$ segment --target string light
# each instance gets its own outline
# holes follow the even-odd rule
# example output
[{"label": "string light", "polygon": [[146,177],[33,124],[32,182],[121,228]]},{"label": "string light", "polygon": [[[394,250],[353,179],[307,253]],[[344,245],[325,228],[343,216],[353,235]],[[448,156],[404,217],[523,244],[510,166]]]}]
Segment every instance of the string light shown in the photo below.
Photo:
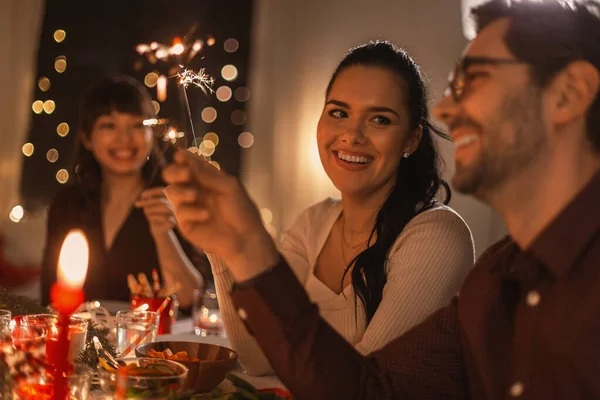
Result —
[{"label": "string light", "polygon": [[59,156],[59,154],[57,150],[53,148],[47,151],[46,156],[47,160],[51,163],[55,163],[58,160]]},{"label": "string light", "polygon": [[199,147],[200,153],[204,156],[209,157],[213,155],[215,151],[215,145],[212,141],[208,140],[203,140],[200,145]]},{"label": "string light", "polygon": [[152,88],[156,86],[159,77],[157,73],[155,72],[151,72],[147,74],[146,75],[144,79],[144,83],[147,87]]},{"label": "string light", "polygon": [[41,114],[43,111],[44,102],[43,102],[40,100],[36,100],[32,105],[32,110],[37,114]]},{"label": "string light", "polygon": [[202,120],[206,123],[211,123],[215,121],[217,117],[217,112],[215,108],[211,107],[207,107],[205,108],[204,108],[201,114]]},{"label": "string light", "polygon": [[56,176],[56,180],[61,184],[62,184],[66,183],[69,178],[69,174],[67,170],[65,169],[61,169],[57,172]]},{"label": "string light", "polygon": [[237,68],[233,65],[229,64],[224,66],[221,71],[222,78],[228,81],[232,81],[236,79],[238,75],[238,73]]},{"label": "string light", "polygon": [[51,85],[49,78],[45,77],[41,77],[38,81],[38,87],[39,87],[41,91],[45,92],[49,90]]},{"label": "string light", "polygon": [[232,53],[238,50],[239,46],[239,42],[234,38],[229,38],[225,40],[224,45],[224,50],[229,53]]},{"label": "string light", "polygon": [[217,89],[216,94],[217,99],[221,101],[221,102],[225,102],[231,99],[232,95],[232,90],[227,86],[222,86]]},{"label": "string light", "polygon": [[56,30],[53,35],[54,39],[57,43],[60,43],[64,41],[66,37],[66,33],[64,30],[60,29],[58,30]]},{"label": "string light", "polygon": [[205,134],[203,138],[203,140],[213,142],[216,147],[219,143],[219,136],[214,132],[210,132],[206,134]]},{"label": "string light", "polygon": [[52,114],[52,113],[55,109],[55,102],[52,100],[48,100],[43,103],[43,110],[48,114]]},{"label": "string light", "polygon": [[25,143],[22,147],[22,151],[25,156],[28,157],[32,156],[32,155],[34,151],[34,145],[31,143]]},{"label": "string light", "polygon": [[56,71],[60,73],[62,73],[66,70],[67,66],[67,60],[65,56],[58,56],[55,60],[54,66]]},{"label": "string light", "polygon": [[69,123],[63,122],[57,126],[57,134],[61,137],[66,137],[70,130],[70,128],[68,124]]}]

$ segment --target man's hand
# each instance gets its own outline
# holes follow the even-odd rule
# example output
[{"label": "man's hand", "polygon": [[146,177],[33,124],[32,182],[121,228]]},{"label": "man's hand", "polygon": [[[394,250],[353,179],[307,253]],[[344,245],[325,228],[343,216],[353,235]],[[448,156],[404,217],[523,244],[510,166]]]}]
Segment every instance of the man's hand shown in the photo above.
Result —
[{"label": "man's hand", "polygon": [[173,206],[180,230],[187,240],[199,247],[222,258],[230,270],[234,279],[239,282],[252,278],[276,264],[279,259],[279,255],[270,236],[263,226],[258,210],[239,181],[234,177],[218,170],[198,156],[186,151],[178,151],[175,156],[175,162],[164,169],[163,176],[168,185],[165,191],[168,198]]}]

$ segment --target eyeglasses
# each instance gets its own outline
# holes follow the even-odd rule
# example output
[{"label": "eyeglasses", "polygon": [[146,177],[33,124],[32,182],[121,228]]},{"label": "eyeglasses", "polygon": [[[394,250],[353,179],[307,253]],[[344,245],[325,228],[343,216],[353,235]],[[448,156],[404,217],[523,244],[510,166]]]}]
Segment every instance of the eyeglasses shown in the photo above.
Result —
[{"label": "eyeglasses", "polygon": [[458,103],[462,100],[467,89],[466,72],[470,66],[477,65],[491,65],[495,66],[517,64],[522,64],[523,62],[515,59],[482,57],[465,57],[457,63],[454,71],[450,77],[448,87],[444,95],[451,95],[454,101]]}]

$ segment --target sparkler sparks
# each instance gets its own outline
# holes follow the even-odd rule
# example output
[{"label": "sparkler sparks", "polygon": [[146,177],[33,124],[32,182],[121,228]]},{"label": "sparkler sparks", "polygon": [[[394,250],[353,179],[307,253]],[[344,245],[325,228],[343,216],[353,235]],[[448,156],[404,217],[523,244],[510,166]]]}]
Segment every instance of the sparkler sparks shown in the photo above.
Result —
[{"label": "sparkler sparks", "polygon": [[[185,68],[182,64],[189,63],[204,47],[205,41],[198,39],[191,39],[198,28],[195,24],[182,39],[175,37],[170,46],[156,42],[152,42],[148,44],[140,44],[135,48],[139,54],[145,56],[151,64],[156,64],[158,60],[168,65],[179,64],[180,72],[172,76],[178,78],[178,84],[181,88],[181,93],[184,101],[195,148],[198,148],[198,141],[194,129],[193,120],[186,88],[190,86],[198,87],[206,94],[214,93],[213,87],[214,79],[202,68],[197,71]],[[158,135],[166,141],[170,141],[174,144],[184,138],[183,133],[175,129],[168,130],[168,121],[153,118],[144,121],[144,125],[154,128],[163,128]],[[161,85],[157,81],[157,98],[161,101],[166,101],[166,79],[162,75],[163,80]],[[205,43],[210,46],[216,41],[212,37]],[[169,70],[169,74],[174,74],[172,66]]]},{"label": "sparkler sparks", "polygon": [[215,80],[211,76],[205,73],[205,69],[201,68],[197,73],[192,70],[186,69],[183,65],[179,65],[183,70],[176,75],[179,79],[179,84],[182,89],[187,112],[194,144],[194,147],[198,147],[197,139],[194,128],[192,116],[186,89],[189,85],[193,85],[202,89],[205,94],[209,92],[212,93],[215,91],[211,88]]},{"label": "sparkler sparks", "polygon": [[176,75],[179,79],[179,84],[185,88],[187,88],[190,84],[200,88],[204,93],[214,93],[212,86],[214,83],[214,78],[207,74],[204,68],[201,68],[197,73],[189,69],[185,69],[181,64],[180,66],[183,70]]}]

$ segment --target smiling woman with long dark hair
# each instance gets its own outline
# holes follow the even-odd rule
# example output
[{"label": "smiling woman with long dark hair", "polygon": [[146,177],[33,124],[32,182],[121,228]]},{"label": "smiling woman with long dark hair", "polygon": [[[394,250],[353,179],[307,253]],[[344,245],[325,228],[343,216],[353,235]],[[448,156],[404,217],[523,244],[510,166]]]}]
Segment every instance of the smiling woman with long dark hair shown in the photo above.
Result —
[{"label": "smiling woman with long dark hair", "polygon": [[[419,67],[405,51],[388,42],[373,42],[352,49],[337,67],[326,90],[325,106],[317,128],[317,140],[321,161],[328,176],[341,193],[341,200],[327,199],[305,210],[285,235],[280,249],[313,302],[319,306],[321,315],[347,340],[363,353],[375,351],[420,322],[433,311],[445,305],[456,293],[474,262],[474,249],[470,231],[460,216],[446,205],[450,198],[450,189],[440,176],[439,157],[434,136],[448,138],[429,123],[428,100],[424,78]],[[233,281],[226,267],[217,258],[210,256],[227,334],[232,347],[238,351],[240,363],[251,374],[262,374],[269,371],[269,364],[254,341],[246,331],[230,300],[229,293]]]},{"label": "smiling woman with long dark hair", "polygon": [[178,281],[182,288],[178,299],[184,307],[190,304],[192,291],[204,284],[198,269],[207,266],[204,258],[177,234],[171,208],[165,196],[156,152],[161,151],[151,128],[144,125],[143,120],[154,116],[151,99],[145,88],[132,78],[121,76],[104,79],[85,95],[81,106],[80,125],[76,145],[76,159],[72,173],[72,182],[60,190],[49,209],[47,242],[44,253],[42,277],[42,303],[49,303],[49,288],[56,279],[56,270],[60,248],[69,229],[82,229],[90,244],[90,263],[84,288],[87,299],[129,301],[127,274],[145,273],[150,279],[152,269],[157,268],[164,284],[171,285]]}]

